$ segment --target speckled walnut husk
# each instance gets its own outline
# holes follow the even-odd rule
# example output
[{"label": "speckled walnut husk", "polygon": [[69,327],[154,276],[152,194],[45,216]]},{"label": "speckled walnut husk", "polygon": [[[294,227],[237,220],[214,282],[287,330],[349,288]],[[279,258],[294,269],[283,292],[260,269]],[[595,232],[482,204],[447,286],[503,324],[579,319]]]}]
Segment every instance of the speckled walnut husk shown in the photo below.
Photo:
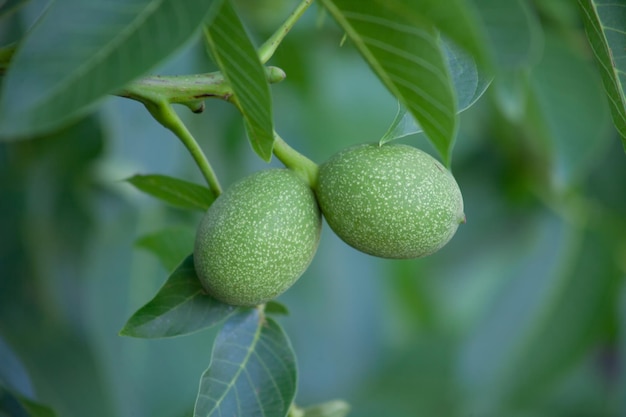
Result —
[{"label": "speckled walnut husk", "polygon": [[429,255],[443,247],[454,235],[459,224],[465,221],[462,196],[456,181],[448,170],[430,155],[416,148],[400,144],[367,144],[354,147],[338,153],[321,166],[316,191],[319,205],[329,225],[340,238],[353,247],[368,254],[385,258],[415,258]]},{"label": "speckled walnut husk", "polygon": [[232,305],[254,306],[272,299],[284,292],[299,278],[309,265],[316,251],[319,241],[321,225],[321,215],[312,190],[300,177],[286,169],[274,169],[258,172],[245,178],[231,187],[214,202],[205,215],[197,231],[194,253],[194,261],[197,274],[207,292],[219,300]]}]

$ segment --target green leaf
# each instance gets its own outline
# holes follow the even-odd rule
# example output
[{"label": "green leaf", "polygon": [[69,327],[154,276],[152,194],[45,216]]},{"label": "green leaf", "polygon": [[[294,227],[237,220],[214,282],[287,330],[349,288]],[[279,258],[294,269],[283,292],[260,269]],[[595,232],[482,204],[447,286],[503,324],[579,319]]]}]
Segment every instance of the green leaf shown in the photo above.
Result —
[{"label": "green leaf", "polygon": [[[623,236],[616,232],[614,237],[609,236],[610,230],[623,230],[623,220],[615,218],[604,234],[586,229],[607,213],[600,210],[587,212],[572,199],[567,220],[547,212],[534,214],[537,221],[525,222],[525,237],[519,236],[514,246],[499,254],[504,260],[490,279],[494,287],[475,301],[481,303],[481,320],[469,329],[466,350],[461,356],[464,363],[462,367],[472,385],[468,387],[467,409],[476,411],[477,407],[486,415],[514,415],[513,410],[530,409],[546,400],[546,393],[559,391],[565,378],[579,365],[596,357],[599,347],[609,342],[620,295],[621,273],[616,249],[623,243]],[[494,268],[481,266],[481,273],[488,276]]]},{"label": "green leaf", "polygon": [[147,250],[154,254],[161,262],[167,271],[173,271],[186,257],[189,253],[193,251],[195,236],[195,230],[184,227],[172,227],[155,232],[144,236],[136,241],[136,246]]},{"label": "green leaf", "polygon": [[542,46],[541,26],[537,18],[525,1],[521,0],[473,0],[486,33],[487,43],[490,47],[492,55],[498,70],[514,70],[522,67],[526,67],[535,62],[541,56]]},{"label": "green leaf", "polygon": [[471,55],[470,55],[455,44],[450,42],[443,42],[443,45],[457,100],[458,113],[464,111],[473,105],[484,93],[490,84],[493,77],[485,71],[480,69]]},{"label": "green leaf", "polygon": [[248,36],[243,25],[229,0],[225,0],[222,5],[213,23],[204,30],[212,54],[219,67],[233,89],[236,103],[244,117],[244,122],[249,139],[254,150],[265,162],[271,159],[274,137],[274,130],[270,90],[266,75],[255,48]]},{"label": "green leaf", "polygon": [[544,45],[542,26],[539,21],[534,8],[529,7],[528,2],[524,0],[474,0],[478,14],[482,21],[495,66],[495,75],[492,87],[492,96],[496,101],[499,108],[508,120],[519,123],[525,114],[528,101],[528,89],[526,84],[527,72],[541,59]]},{"label": "green leaf", "polygon": [[[610,138],[610,118],[600,81],[592,65],[568,43],[557,37],[548,33],[545,39],[545,54],[541,62],[530,73],[530,84],[534,100],[529,107],[533,117],[545,126],[542,132],[538,132],[537,137],[543,136],[548,145],[553,161],[553,179],[556,186],[561,189],[573,186],[587,179],[589,170],[601,156]],[[567,90],[567,99],[562,95]]]},{"label": "green leaf", "polygon": [[491,88],[498,107],[508,120],[520,123],[525,114],[528,101],[528,89],[526,84],[527,72],[541,59],[544,45],[542,27],[539,21],[534,8],[529,7],[528,2],[524,0],[473,0],[478,14],[482,21],[487,40],[494,61],[495,77]]},{"label": "green leaf", "polygon": [[202,376],[193,417],[237,416],[256,417],[283,417],[287,415],[295,395],[296,387],[296,371],[295,356],[290,343],[280,326],[272,319],[264,316],[258,309],[240,310],[228,319],[216,338],[210,365]]},{"label": "green leaf", "polygon": [[334,400],[325,403],[305,408],[304,411],[303,417],[343,417],[347,416],[350,410],[350,405],[342,400]]},{"label": "green leaf", "polygon": [[264,310],[266,314],[285,315],[289,315],[289,311],[287,307],[283,304],[273,300],[266,303],[265,306]]},{"label": "green leaf", "polygon": [[515,404],[529,403],[543,392],[543,388],[563,375],[580,357],[603,341],[610,332],[610,324],[619,303],[620,286],[623,275],[613,257],[611,243],[603,236],[596,233],[586,233],[579,242],[574,242],[576,249],[570,253],[564,268],[559,274],[554,286],[546,294],[545,300],[535,312],[535,319],[527,329],[520,329],[521,340],[516,345],[515,360],[510,363],[512,367],[504,370],[512,372],[506,375],[503,385],[509,394],[509,401]]},{"label": "green leaf", "polygon": [[[484,71],[479,70],[474,59],[468,54],[452,43],[444,43],[448,63],[458,102],[458,112],[461,113],[475,103],[485,92],[491,81],[491,77],[488,77]],[[413,134],[419,133],[423,131],[421,127],[406,109],[400,106],[395,118],[390,127],[380,140],[381,144]]]},{"label": "green leaf", "polygon": [[92,1],[66,0],[53,2],[21,44],[6,75],[0,106],[0,138],[14,139],[37,135],[64,125],[90,110],[106,95],[120,89],[161,62],[194,36],[211,15],[211,5],[219,5],[220,0],[98,0]]},{"label": "green leaf", "polygon": [[472,56],[483,65],[488,65],[489,58],[485,49],[485,39],[483,39],[483,33],[479,31],[477,17],[467,1],[463,0],[389,0],[385,2],[399,14],[406,16],[411,21],[418,26],[423,22],[428,22],[433,25],[447,38],[451,40]]},{"label": "green leaf", "polygon": [[196,275],[192,254],[189,255],[183,262],[170,276],[152,300],[138,310],[127,322],[120,334],[126,336],[145,338],[160,338],[177,336],[194,332],[218,324],[236,311],[236,307],[219,302],[205,293]]},{"label": "green leaf", "polygon": [[439,40],[439,36],[434,26],[427,22],[417,23],[409,19],[410,15],[396,10],[387,1],[337,0],[322,0],[322,3],[343,29],[375,73],[389,90],[419,123],[428,137],[442,157],[445,163],[449,165],[452,147],[457,127],[456,105],[452,83]]},{"label": "green leaf", "polygon": [[206,211],[214,201],[215,197],[211,190],[206,187],[179,179],[163,175],[136,175],[126,180],[138,189],[152,196],[178,207],[188,209],[195,209],[201,211]]},{"label": "green leaf", "polygon": [[623,147],[626,151],[626,100],[625,96],[626,74],[626,0],[578,0],[582,13],[583,20],[587,36],[593,52],[596,58],[606,93],[608,97],[614,124],[622,138]]}]

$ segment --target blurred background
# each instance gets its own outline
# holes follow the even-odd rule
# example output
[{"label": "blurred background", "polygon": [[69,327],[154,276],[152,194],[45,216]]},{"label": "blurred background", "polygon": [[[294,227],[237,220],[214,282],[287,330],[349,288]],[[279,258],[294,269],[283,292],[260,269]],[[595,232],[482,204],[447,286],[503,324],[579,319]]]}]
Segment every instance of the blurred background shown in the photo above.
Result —
[{"label": "blurred background", "polygon": [[[582,28],[576,3],[568,0],[474,0],[497,60],[498,73],[484,96],[462,115],[451,167],[465,198],[467,221],[443,250],[427,258],[408,261],[383,260],[364,255],[342,243],[325,224],[319,250],[309,270],[281,299],[291,314],[280,319],[293,343],[299,365],[298,404],[306,405],[336,398],[348,400],[354,417],[555,416],[613,417],[626,415],[626,375],[624,368],[626,337],[626,155],[612,123],[603,89]],[[112,96],[93,115],[52,135],[23,142],[0,143],[0,381],[52,407],[62,417],[179,417],[191,415],[200,375],[208,365],[216,329],[174,339],[146,340],[121,337],[117,334],[129,316],[151,298],[169,274],[156,258],[135,243],[140,237],[170,228],[192,251],[194,231],[201,215],[171,208],[135,190],[123,180],[135,174],[167,174],[202,184],[202,177],[182,145],[137,103]],[[348,42],[340,47],[343,32],[314,5],[288,36],[270,63],[284,69],[288,79],[272,87],[277,131],[295,148],[319,163],[346,146],[379,140],[393,119],[398,106]],[[224,186],[267,166],[250,150],[240,117],[231,105],[210,100],[201,116],[177,109],[207,154]],[[239,1],[235,4],[257,45],[269,36],[296,4],[287,0]],[[215,70],[199,40],[178,53],[154,73],[181,74]],[[9,19],[0,20],[0,40],[5,44],[17,38],[39,14],[45,2],[32,1]],[[415,135],[401,140],[435,154],[425,137]]]}]

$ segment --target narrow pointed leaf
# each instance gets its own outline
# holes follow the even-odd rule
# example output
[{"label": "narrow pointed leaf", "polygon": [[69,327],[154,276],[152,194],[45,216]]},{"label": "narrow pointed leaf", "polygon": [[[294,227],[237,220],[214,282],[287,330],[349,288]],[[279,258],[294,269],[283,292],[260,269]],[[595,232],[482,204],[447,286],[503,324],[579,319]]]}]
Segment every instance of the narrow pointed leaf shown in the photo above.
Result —
[{"label": "narrow pointed leaf", "polygon": [[395,117],[387,131],[379,141],[380,145],[409,135],[419,133],[423,131],[419,125],[408,111],[399,104],[398,110]]},{"label": "narrow pointed leaf", "polygon": [[626,100],[625,96],[626,76],[626,0],[578,0],[581,10],[587,36],[599,67],[602,80],[609,101],[614,124],[622,138],[622,143],[626,151]]},{"label": "narrow pointed leaf", "polygon": [[282,329],[273,319],[265,317],[258,309],[248,309],[239,311],[228,319],[216,339],[209,368],[202,375],[193,417],[239,416],[254,417],[286,417],[295,395],[296,385],[296,373],[295,356],[289,341]]},{"label": "narrow pointed leaf", "polygon": [[[468,392],[468,401],[473,402],[478,399],[484,409],[493,410],[530,409],[543,401],[547,392],[559,390],[563,381],[583,362],[598,354],[598,346],[605,346],[611,335],[620,293],[621,273],[612,248],[619,246],[622,236],[573,226],[570,220],[547,214],[536,224],[528,224],[532,240],[523,245],[516,245],[507,250],[511,257],[499,267],[501,273],[493,275],[505,283],[483,300],[483,309],[465,346],[466,352],[461,356],[469,379],[478,382]],[[516,330],[503,339],[501,326],[503,322]],[[604,231],[624,229],[622,218],[615,222]],[[515,260],[519,268],[511,268],[510,258]],[[468,404],[467,409],[474,409],[478,404]],[[598,213],[588,212],[589,217],[596,217]],[[585,228],[589,225],[583,220]]]},{"label": "narrow pointed leaf", "polygon": [[254,150],[260,157],[267,161],[271,159],[274,138],[273,134],[274,130],[270,90],[266,75],[255,48],[248,36],[244,27],[230,1],[226,0],[222,5],[213,23],[206,28],[205,33],[212,55],[234,91],[235,99],[244,117],[244,122],[249,139]]},{"label": "narrow pointed leaf", "polygon": [[[543,127],[538,130],[537,137],[545,140],[552,152],[552,181],[557,188],[564,189],[577,185],[588,178],[590,169],[596,166],[611,138],[611,125],[609,112],[598,75],[586,57],[582,57],[565,41],[554,36],[546,36],[544,59],[530,72],[529,85],[532,93],[529,97],[532,120]],[[567,100],[563,99],[563,91],[568,91]]]},{"label": "narrow pointed leaf", "polygon": [[403,13],[392,7],[392,3],[381,0],[372,1],[352,0],[322,0],[322,3],[342,28],[378,77],[389,90],[418,122],[445,162],[449,164],[451,151],[457,127],[456,103],[451,79],[435,26],[426,21],[419,24],[408,18],[408,14]]},{"label": "narrow pointed leaf", "polygon": [[195,230],[183,227],[171,227],[143,236],[136,241],[136,246],[145,249],[154,254],[168,271],[172,271],[186,258],[189,253],[193,251],[195,236]]},{"label": "narrow pointed leaf", "polygon": [[457,110],[459,113],[471,107],[484,93],[490,84],[493,77],[479,67],[474,58],[455,44],[450,42],[443,42],[444,50],[457,99]]},{"label": "narrow pointed leaf", "polygon": [[273,300],[266,303],[265,308],[264,310],[266,314],[283,315],[289,315],[289,311],[287,307],[283,304]]},{"label": "narrow pointed leaf", "polygon": [[90,110],[103,97],[120,89],[126,84],[153,68],[194,36],[211,15],[211,6],[222,0],[96,0],[92,1],[74,0],[54,1],[18,48],[4,81],[3,94],[0,100],[0,136],[9,139],[24,138],[58,128]]},{"label": "narrow pointed leaf", "polygon": [[144,338],[160,338],[177,336],[194,332],[218,324],[236,311],[236,307],[219,302],[205,293],[196,275],[192,256],[190,255],[183,262],[169,277],[166,282],[153,299],[137,311],[128,321],[120,333],[120,335]]},{"label": "narrow pointed leaf", "polygon": [[482,22],[485,32],[486,44],[490,48],[497,71],[509,71],[527,67],[537,61],[542,56],[542,43],[543,33],[541,25],[531,6],[524,0],[473,0],[478,16]]},{"label": "narrow pointed leaf", "polygon": [[214,194],[206,187],[194,183],[163,175],[136,175],[126,180],[138,189],[150,195],[177,207],[202,211],[206,211],[215,199]]},{"label": "narrow pointed leaf", "polygon": [[496,75],[494,79],[492,96],[507,119],[520,123],[525,114],[528,100],[528,90],[525,84],[526,75],[530,69],[534,67],[544,55],[544,38],[545,34],[536,10],[525,0],[473,0],[478,15],[482,21],[487,40],[486,45],[490,48]]},{"label": "narrow pointed leaf", "polygon": [[560,377],[570,369],[582,355],[602,343],[606,338],[609,326],[619,301],[619,290],[623,274],[611,258],[611,242],[599,234],[589,232],[583,239],[578,253],[573,256],[574,262],[565,270],[553,291],[547,293],[546,301],[536,313],[536,318],[527,329],[519,329],[519,335],[523,337],[516,346],[510,368],[503,367],[504,372],[508,371],[501,384],[510,396],[509,401],[517,404],[521,404],[541,394],[544,387]]},{"label": "narrow pointed leaf", "polygon": [[[460,113],[473,105],[484,93],[491,82],[491,78],[483,71],[479,69],[474,59],[468,54],[452,43],[446,42],[444,45],[452,79],[456,93],[458,104],[458,112]],[[400,106],[397,114],[389,129],[380,140],[381,144],[410,135],[422,132],[423,130],[412,115],[407,112],[406,108]]]}]

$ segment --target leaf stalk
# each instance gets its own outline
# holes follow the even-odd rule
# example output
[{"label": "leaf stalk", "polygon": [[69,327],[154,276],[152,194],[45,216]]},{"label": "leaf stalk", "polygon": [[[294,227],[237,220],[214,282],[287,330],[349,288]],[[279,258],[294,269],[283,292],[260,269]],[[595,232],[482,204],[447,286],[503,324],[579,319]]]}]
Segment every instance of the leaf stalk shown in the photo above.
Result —
[{"label": "leaf stalk", "polygon": [[[151,76],[140,79],[131,83],[115,95],[139,101],[143,103],[165,101],[172,104],[181,104],[187,106],[194,112],[198,113],[203,111],[204,107],[203,101],[208,98],[218,98],[227,101],[231,101],[233,97],[233,91],[230,85],[222,73],[218,71],[210,73],[172,76]],[[268,83],[277,83],[285,79],[286,75],[282,69],[270,66],[265,68]]]},{"label": "leaf stalk", "polygon": [[143,103],[154,118],[161,124],[176,135],[187,149],[193,158],[205,179],[210,189],[216,197],[223,193],[216,175],[198,143],[169,103],[163,99],[156,101],[147,101]]},{"label": "leaf stalk", "polygon": [[304,13],[313,2],[313,0],[302,0],[293,12],[288,17],[285,21],[263,45],[259,48],[258,52],[260,60],[263,64],[267,63],[271,58],[281,43],[289,32],[295,25],[297,21],[301,18]]},{"label": "leaf stalk", "polygon": [[274,140],[273,153],[286,167],[292,170],[308,183],[311,188],[316,187],[319,170],[319,166],[314,162],[294,149],[289,145],[274,131]]}]

